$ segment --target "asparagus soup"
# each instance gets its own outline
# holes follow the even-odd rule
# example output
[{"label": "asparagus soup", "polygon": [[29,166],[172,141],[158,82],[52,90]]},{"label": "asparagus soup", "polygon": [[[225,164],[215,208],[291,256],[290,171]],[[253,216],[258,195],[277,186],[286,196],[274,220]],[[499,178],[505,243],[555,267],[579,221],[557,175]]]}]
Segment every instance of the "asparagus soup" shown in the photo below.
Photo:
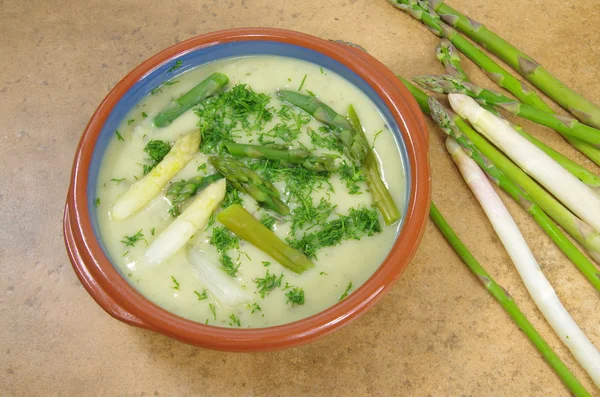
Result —
[{"label": "asparagus soup", "polygon": [[179,75],[155,89],[131,110],[116,130],[102,160],[98,179],[96,207],[102,243],[113,263],[132,286],[152,302],[177,315],[214,326],[237,327],[266,327],[295,321],[327,309],[351,294],[379,267],[395,241],[405,200],[405,178],[401,155],[393,135],[379,111],[364,93],[340,76],[317,65],[292,58],[269,56],[248,56],[206,64]]}]

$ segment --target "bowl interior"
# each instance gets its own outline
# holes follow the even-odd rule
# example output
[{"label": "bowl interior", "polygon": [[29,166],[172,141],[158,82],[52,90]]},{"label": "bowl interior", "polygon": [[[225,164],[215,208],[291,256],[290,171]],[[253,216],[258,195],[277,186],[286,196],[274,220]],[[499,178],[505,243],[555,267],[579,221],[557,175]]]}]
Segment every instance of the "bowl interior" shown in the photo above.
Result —
[{"label": "bowl interior", "polygon": [[[319,65],[336,73],[341,76],[364,92],[375,105],[383,116],[394,137],[396,144],[402,157],[403,171],[405,179],[405,193],[404,202],[408,204],[411,193],[411,173],[406,146],[401,136],[400,127],[383,101],[366,81],[345,65],[319,52],[299,46],[280,42],[262,41],[244,41],[242,42],[224,43],[190,50],[161,64],[148,72],[127,91],[111,111],[104,124],[95,146],[89,169],[87,192],[87,204],[94,233],[105,255],[110,258],[101,238],[95,206],[98,173],[102,159],[109,143],[120,123],[131,109],[157,86],[170,79],[200,65],[227,58],[255,55],[274,55],[300,59]],[[167,72],[177,61],[181,61],[181,66],[173,71]],[[406,204],[402,210],[402,222],[404,222],[407,209]],[[399,224],[398,231],[402,229],[403,224]]]}]

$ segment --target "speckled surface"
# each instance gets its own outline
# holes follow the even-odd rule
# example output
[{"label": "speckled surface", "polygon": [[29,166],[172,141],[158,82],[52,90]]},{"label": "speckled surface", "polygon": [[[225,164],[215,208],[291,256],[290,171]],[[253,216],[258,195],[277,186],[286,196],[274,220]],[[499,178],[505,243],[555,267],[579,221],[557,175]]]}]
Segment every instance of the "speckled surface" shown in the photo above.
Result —
[{"label": "speckled surface", "polygon": [[[99,102],[115,83],[142,60],[175,42],[216,29],[246,26],[268,26],[294,29],[326,38],[345,39],[362,45],[392,69],[403,76],[442,72],[432,52],[438,40],[416,21],[380,0],[312,1],[296,2],[279,0],[211,1],[34,1],[0,0],[0,113],[2,141],[0,152],[0,396],[291,396],[305,394],[319,396],[568,396],[567,391],[537,352],[453,253],[430,223],[417,256],[390,294],[360,319],[336,333],[310,345],[280,352],[260,354],[229,354],[198,349],[113,320],[98,307],[76,279],[62,244],[61,222],[72,157],[83,127]],[[450,3],[482,21],[522,48],[562,79],[595,102],[600,104],[600,54],[599,1],[507,0],[502,2],[454,0]],[[503,248],[443,148],[443,138],[430,122],[434,199],[453,226],[488,270],[512,294],[525,313],[593,395],[600,394],[535,309]],[[506,200],[539,262],[565,304],[593,342],[600,347],[600,296],[517,205]],[[591,169],[599,170],[560,140],[552,131],[523,123],[535,135]],[[489,86],[485,77],[466,62],[474,80]]]}]

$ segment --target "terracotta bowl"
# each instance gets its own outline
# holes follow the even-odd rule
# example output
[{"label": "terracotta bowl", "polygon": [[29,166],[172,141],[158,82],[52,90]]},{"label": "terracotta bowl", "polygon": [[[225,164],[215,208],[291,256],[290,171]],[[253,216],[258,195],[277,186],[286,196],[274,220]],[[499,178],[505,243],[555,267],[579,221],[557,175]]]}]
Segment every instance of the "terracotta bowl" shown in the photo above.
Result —
[{"label": "terracotta bowl", "polygon": [[[66,246],[74,269],[85,288],[98,304],[113,317],[128,324],[157,332],[187,343],[203,347],[231,351],[266,351],[301,345],[333,332],[362,314],[386,293],[408,265],[422,237],[428,213],[430,197],[430,171],[428,163],[426,125],[418,106],[409,93],[389,69],[366,53],[346,45],[287,30],[259,28],[246,28],[209,33],[177,44],[146,60],[121,80],[102,102],[87,125],[76,152],[64,215],[64,233]],[[123,278],[103,250],[94,209],[95,192],[100,160],[116,127],[128,111],[153,88],[175,75],[166,71],[177,60],[183,61],[178,73],[208,62],[228,57],[254,54],[269,54],[299,58],[318,64],[341,75],[367,94],[388,121],[403,155],[407,176],[407,198],[401,228],[391,252],[375,273],[358,289],[343,301],[320,313],[292,323],[265,328],[251,329],[231,329],[201,324],[182,318],[163,309],[146,299]]]}]

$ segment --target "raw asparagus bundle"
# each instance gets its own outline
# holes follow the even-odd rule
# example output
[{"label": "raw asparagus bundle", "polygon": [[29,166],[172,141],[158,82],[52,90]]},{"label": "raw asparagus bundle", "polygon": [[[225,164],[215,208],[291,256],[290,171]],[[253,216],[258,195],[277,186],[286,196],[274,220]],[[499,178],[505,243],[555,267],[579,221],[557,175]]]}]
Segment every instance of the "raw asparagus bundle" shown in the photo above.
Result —
[{"label": "raw asparagus bundle", "polygon": [[308,113],[317,120],[326,124],[331,127],[342,143],[344,147],[344,153],[353,161],[360,164],[366,155],[369,149],[369,145],[363,135],[354,130],[346,118],[335,112],[332,108],[320,101],[315,97],[301,94],[297,92],[285,90],[278,90],[277,95],[281,100],[297,107]]},{"label": "raw asparagus bundle", "polygon": [[447,38],[460,51],[468,57],[490,77],[494,82],[514,95],[522,102],[546,111],[551,111],[551,109],[534,91],[521,81],[517,79],[500,66],[483,51],[462,36],[453,28],[441,21],[440,17],[428,7],[423,0],[388,0],[391,4],[407,13],[423,23],[437,36]]},{"label": "raw asparagus bundle", "polygon": [[528,193],[513,182],[488,159],[472,143],[458,128],[453,121],[457,116],[447,109],[434,98],[430,97],[428,102],[431,116],[438,125],[446,134],[455,139],[469,157],[474,160],[485,173],[489,176],[492,181],[506,192],[528,212],[553,241],[584,275],[596,289],[600,292],[600,273],[592,263],[565,235],[562,231],[534,201]]},{"label": "raw asparagus bundle", "polygon": [[478,200],[518,271],[528,291],[535,303],[555,332],[590,376],[596,385],[600,386],[600,353],[591,342],[563,306],[552,286],[543,274],[537,262],[513,219],[490,183],[476,163],[465,154],[463,150],[454,139],[449,137],[446,142],[447,148],[465,180]]},{"label": "raw asparagus bundle", "polygon": [[484,286],[497,302],[501,304],[505,311],[535,346],[547,362],[573,394],[575,396],[591,396],[579,381],[569,370],[525,316],[511,297],[502,286],[498,285],[485,269],[480,264],[471,253],[444,218],[436,206],[432,201],[430,211],[430,217],[445,238],[462,260],[476,277],[480,283]]},{"label": "raw asparagus bundle", "polygon": [[177,140],[169,152],[146,176],[134,183],[126,193],[118,199],[111,210],[111,214],[113,218],[119,220],[127,218],[153,199],[174,176],[191,160],[193,156],[198,150],[201,138],[199,130],[195,130],[187,134]]},{"label": "raw asparagus bundle", "polygon": [[299,274],[314,266],[314,264],[301,252],[291,247],[281,240],[270,230],[239,204],[233,204],[220,212],[217,216],[217,220],[239,237],[249,242],[276,260],[285,267]]},{"label": "raw asparagus bundle", "polygon": [[592,103],[576,92],[565,85],[532,58],[491,31],[486,26],[467,17],[440,0],[428,0],[432,11],[437,12],[443,20],[460,30],[473,40],[479,43],[510,66],[556,102],[567,110],[582,122],[594,127],[600,129],[600,107]]},{"label": "raw asparagus bundle", "polygon": [[309,151],[301,149],[277,149],[258,145],[242,144],[232,142],[228,142],[224,145],[233,156],[241,157],[260,158],[286,162],[293,164],[298,164],[308,169],[316,172],[329,171],[335,171],[337,168],[335,161],[338,156],[330,155],[315,156]]},{"label": "raw asparagus bundle", "polygon": [[[448,74],[466,81],[468,79],[465,75],[461,75],[461,61],[459,56],[453,45],[448,40],[443,38],[435,54],[445,67]],[[533,143],[571,172],[571,167],[583,168],[559,153],[550,148],[526,132],[520,126],[512,125],[516,130],[528,140]],[[600,149],[589,143],[574,137],[567,135],[561,134],[569,143],[595,163],[600,166]],[[591,186],[598,187],[598,183],[589,181],[584,182]],[[493,107],[482,104],[488,110],[492,111]],[[546,112],[554,114],[553,110],[547,107]],[[594,175],[588,172],[587,173],[593,175],[594,179],[599,179]],[[447,47],[445,50],[440,49]]]},{"label": "raw asparagus bundle", "polygon": [[229,80],[227,76],[221,73],[215,72],[189,91],[180,97],[174,100],[160,113],[154,118],[154,124],[158,127],[165,127],[182,114],[205,99],[213,95],[229,83]]},{"label": "raw asparagus bundle", "polygon": [[462,81],[452,76],[445,75],[441,76],[423,75],[413,79],[420,85],[438,93],[460,93],[468,95],[487,105],[500,107],[510,113],[530,120],[553,129],[563,135],[571,136],[595,145],[600,144],[600,130],[594,128],[581,123],[575,119],[561,116],[546,112],[529,105],[521,103],[494,91],[482,88],[472,83]]},{"label": "raw asparagus bundle", "polygon": [[212,156],[209,161],[232,185],[235,188],[241,192],[246,193],[253,197],[260,205],[272,210],[282,215],[288,215],[289,209],[285,203],[281,201],[279,191],[269,182],[264,180],[249,168],[239,161],[229,157],[222,157]]},{"label": "raw asparagus bundle", "polygon": [[572,211],[596,230],[600,232],[600,198],[588,187],[563,168],[539,149],[521,136],[508,124],[480,106],[471,97],[461,94],[449,94],[449,100],[452,108],[462,117],[468,120],[474,128],[485,136],[506,154],[526,172],[540,183]]},{"label": "raw asparagus bundle", "polygon": [[173,205],[179,204],[183,202],[194,195],[200,190],[218,180],[223,178],[222,174],[217,173],[207,176],[197,176],[189,179],[176,182],[170,185],[165,195],[170,198]]},{"label": "raw asparagus bundle", "polygon": [[[462,119],[454,114],[453,121],[457,127],[482,153],[487,158],[510,179],[528,193],[536,204],[571,236],[586,249],[586,250],[596,261],[600,261],[600,233],[574,215],[551,195],[504,155],[474,130]],[[404,78],[397,76],[409,90],[417,101],[424,113],[430,114],[427,95]]]}]

